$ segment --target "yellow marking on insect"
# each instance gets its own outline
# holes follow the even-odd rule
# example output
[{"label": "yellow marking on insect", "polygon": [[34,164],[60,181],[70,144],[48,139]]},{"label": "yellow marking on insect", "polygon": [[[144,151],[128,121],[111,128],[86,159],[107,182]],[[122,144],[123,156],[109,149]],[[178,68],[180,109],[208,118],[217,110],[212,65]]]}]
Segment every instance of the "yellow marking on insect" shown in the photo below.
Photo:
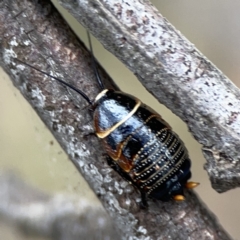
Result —
[{"label": "yellow marking on insect", "polygon": [[96,97],[94,102],[96,103],[97,101],[105,95],[107,91],[110,91],[107,89],[105,89],[99,93]]},{"label": "yellow marking on insect", "polygon": [[[173,168],[166,174],[161,178],[152,186],[147,186],[146,189],[150,189],[149,191],[149,195],[150,193],[155,187],[153,186],[159,186],[159,182],[160,183],[170,175],[178,169],[179,169],[181,165],[184,161],[186,157],[187,153],[188,152],[184,152],[184,154],[180,160],[175,164],[175,168]],[[141,181],[142,183],[146,183],[149,179],[145,179],[147,180]]]},{"label": "yellow marking on insect", "polygon": [[112,157],[112,159],[116,161],[119,160],[120,156],[121,156],[123,147],[125,146],[128,141],[133,137],[131,135],[127,137],[124,141],[119,144],[118,145],[117,153],[116,157]]},{"label": "yellow marking on insect", "polygon": [[141,101],[137,99],[136,105],[134,107],[132,111],[128,114],[120,121],[110,128],[104,131],[98,132],[96,133],[99,138],[104,138],[106,137],[117,128],[125,122],[131,117],[133,116],[133,115],[137,110],[141,104]]},{"label": "yellow marking on insect", "polygon": [[196,182],[187,182],[185,186],[187,189],[192,189],[198,186],[200,183]]},{"label": "yellow marking on insect", "polygon": [[176,195],[172,198],[176,201],[184,201],[185,199],[186,198],[182,195]]},{"label": "yellow marking on insect", "polygon": [[152,115],[148,117],[145,121],[145,125],[151,118],[155,118],[160,117],[158,115],[154,114],[153,114]]}]

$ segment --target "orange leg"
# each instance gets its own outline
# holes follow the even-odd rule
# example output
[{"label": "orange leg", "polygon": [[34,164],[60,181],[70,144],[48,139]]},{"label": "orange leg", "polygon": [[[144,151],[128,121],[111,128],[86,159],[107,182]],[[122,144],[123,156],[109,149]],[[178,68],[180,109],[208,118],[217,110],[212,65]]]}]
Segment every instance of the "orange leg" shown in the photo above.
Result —
[{"label": "orange leg", "polygon": [[[200,184],[196,182],[187,182],[185,186],[187,189],[192,189],[198,186]],[[176,201],[184,201],[185,199],[186,198],[182,195],[176,195],[172,198]]]},{"label": "orange leg", "polygon": [[194,182],[187,182],[185,186],[187,189],[192,189],[198,186],[200,183]]},{"label": "orange leg", "polygon": [[185,199],[186,198],[182,195],[176,195],[172,198],[176,201],[184,201]]}]

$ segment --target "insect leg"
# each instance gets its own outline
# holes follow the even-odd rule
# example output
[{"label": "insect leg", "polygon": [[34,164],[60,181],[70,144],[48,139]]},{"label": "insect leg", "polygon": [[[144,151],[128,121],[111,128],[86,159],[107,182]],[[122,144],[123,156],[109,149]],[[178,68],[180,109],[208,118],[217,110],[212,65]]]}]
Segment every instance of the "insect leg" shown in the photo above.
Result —
[{"label": "insect leg", "polygon": [[185,186],[187,189],[192,189],[198,186],[200,184],[196,182],[187,182]]}]

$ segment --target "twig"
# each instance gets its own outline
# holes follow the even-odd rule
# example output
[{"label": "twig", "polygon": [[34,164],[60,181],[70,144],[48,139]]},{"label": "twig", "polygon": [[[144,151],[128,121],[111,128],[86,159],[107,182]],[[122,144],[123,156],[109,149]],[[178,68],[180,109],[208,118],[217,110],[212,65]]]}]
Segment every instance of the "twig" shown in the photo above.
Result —
[{"label": "twig", "polygon": [[104,46],[124,63],[138,78],[150,93],[187,123],[189,129],[198,142],[203,145],[203,153],[207,161],[205,168],[208,173],[214,189],[221,192],[240,186],[240,166],[239,162],[240,156],[240,93],[236,86],[208,60],[164,18],[148,0],[142,1],[138,0],[134,1],[90,0],[86,1],[58,0],[75,18],[92,32]]},{"label": "twig", "polygon": [[65,194],[58,194],[51,196],[34,188],[26,183],[13,172],[7,172],[0,175],[0,195],[1,199],[0,204],[0,217],[1,223],[4,221],[9,223],[9,222],[20,230],[24,235],[48,237],[57,240],[68,240],[91,239],[120,239],[114,229],[109,217],[101,206],[95,206],[87,199],[75,195],[69,196]]},{"label": "twig", "polygon": [[[149,201],[149,209],[141,209],[139,205],[140,197],[138,192],[122,179],[106,164],[104,153],[96,137],[91,135],[93,129],[91,124],[92,118],[83,99],[76,96],[72,97],[65,88],[48,78],[14,60],[16,57],[52,74],[72,83],[86,93],[92,100],[99,91],[92,69],[90,56],[85,47],[77,40],[72,32],[48,1],[39,0],[37,4],[30,0],[5,0],[0,3],[0,14],[1,58],[1,64],[11,77],[15,85],[30,103],[60,143],[71,159],[100,199],[110,215],[114,220],[115,225],[122,234],[123,239],[204,239],[208,237],[212,239],[230,239],[226,232],[218,225],[216,219],[198,199],[193,192],[186,192],[186,201],[181,203],[173,202],[166,203]],[[100,73],[108,86],[113,85],[105,73],[101,69]]]}]

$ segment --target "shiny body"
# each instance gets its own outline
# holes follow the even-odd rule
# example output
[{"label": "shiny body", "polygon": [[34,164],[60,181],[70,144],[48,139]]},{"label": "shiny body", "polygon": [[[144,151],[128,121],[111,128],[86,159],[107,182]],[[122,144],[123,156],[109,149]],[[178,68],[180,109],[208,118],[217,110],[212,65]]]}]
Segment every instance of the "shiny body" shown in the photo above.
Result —
[{"label": "shiny body", "polygon": [[[191,182],[187,182],[191,176],[190,167],[191,163],[185,146],[176,134],[172,131],[170,126],[162,119],[160,115],[146,105],[142,104],[140,100],[128,94],[118,91],[105,89],[96,68],[94,58],[92,54],[92,60],[96,75],[97,82],[102,90],[93,101],[82,91],[66,82],[20,60],[16,59],[17,61],[34,69],[48,76],[80,94],[92,107],[95,132],[98,137],[102,140],[104,147],[109,157],[108,162],[110,166],[129,182],[131,182],[141,193],[143,206],[147,206],[147,197],[164,201],[172,199],[179,201],[184,200],[184,188],[191,189],[197,186],[199,183]],[[92,48],[89,32],[88,35],[90,47],[92,53]]]},{"label": "shiny body", "polygon": [[104,147],[111,159],[111,164],[118,172],[139,189],[143,196],[161,200],[167,201],[173,198],[177,195],[182,195],[187,181],[191,176],[190,167],[191,164],[189,158],[188,153],[184,145],[177,135],[172,131],[170,126],[156,112],[140,102],[137,98],[122,92],[104,89],[97,97],[93,105],[94,113],[94,125],[97,136],[102,139]]}]

